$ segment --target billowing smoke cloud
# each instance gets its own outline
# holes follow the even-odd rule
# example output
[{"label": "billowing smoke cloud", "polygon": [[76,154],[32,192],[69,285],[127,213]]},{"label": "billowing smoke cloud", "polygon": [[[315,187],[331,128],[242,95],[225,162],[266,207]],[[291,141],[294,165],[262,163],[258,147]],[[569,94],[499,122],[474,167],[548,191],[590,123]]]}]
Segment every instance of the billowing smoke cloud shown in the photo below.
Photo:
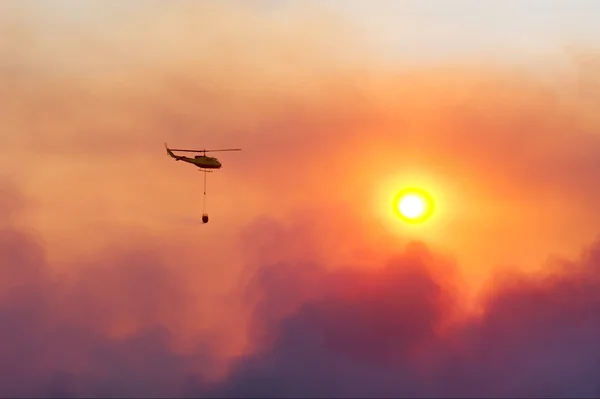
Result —
[{"label": "billowing smoke cloud", "polygon": [[438,258],[422,245],[414,244],[385,264],[366,269],[346,269],[331,271],[309,263],[275,263],[262,269],[251,289],[261,293],[255,309],[256,328],[260,331],[261,350],[240,360],[226,381],[210,392],[211,396],[244,397],[501,397],[596,397],[600,392],[596,376],[600,370],[600,348],[596,339],[600,326],[597,270],[600,266],[598,243],[591,246],[575,261],[555,260],[544,275],[512,274],[498,279],[485,301],[483,313],[475,315],[464,313],[451,278],[456,266]]},{"label": "billowing smoke cloud", "polygon": [[[558,67],[510,66],[489,62],[421,67],[392,65],[372,54],[360,31],[323,8],[264,2],[90,2],[78,8],[69,3],[4,2],[0,18],[0,116],[3,121],[0,164],[4,171],[0,195],[0,396],[599,396],[599,373],[598,242],[599,161],[597,57],[593,51],[570,52]],[[164,142],[181,147],[243,147],[241,154],[222,155],[223,170],[209,177],[208,206],[212,222],[201,226],[202,182],[200,174],[165,157]],[[390,209],[389,196],[406,184],[420,184],[436,198],[436,215],[421,231],[399,224]],[[474,288],[482,288],[482,300],[473,301]]]},{"label": "billowing smoke cloud", "polygon": [[[183,282],[149,246],[109,250],[89,264],[83,261],[78,264],[80,268],[65,275],[50,268],[41,243],[31,234],[16,227],[3,216],[1,221],[0,242],[0,317],[2,328],[0,334],[0,368],[3,377],[0,383],[0,395],[13,397],[127,396],[165,396],[182,393],[186,386],[197,387],[199,373],[211,363],[210,347],[203,345],[194,354],[179,354],[174,349],[169,326],[177,326],[178,314],[189,313],[190,299]],[[2,192],[5,198],[16,197],[18,193],[12,188]],[[2,211],[11,211],[7,204]]]},{"label": "billowing smoke cloud", "polygon": [[[307,396],[329,397],[368,396],[597,396],[600,348],[596,342],[600,327],[597,271],[600,261],[596,244],[575,262],[557,261],[550,272],[542,276],[512,275],[499,282],[487,300],[483,314],[476,316],[463,315],[452,280],[456,265],[433,254],[422,244],[413,244],[386,263],[365,268],[326,269],[325,265],[312,262],[279,262],[263,264],[246,287],[246,303],[253,306],[251,335],[254,345],[253,353],[235,361],[230,374],[216,384],[202,380],[214,361],[208,340],[199,340],[196,348],[180,353],[173,349],[165,311],[193,314],[186,307],[186,296],[172,271],[147,248],[124,253],[117,250],[67,278],[49,270],[39,244],[30,235],[6,226],[2,232],[1,348],[3,380],[0,389],[4,396],[199,396],[256,397]],[[123,322],[137,324],[136,332],[120,336],[109,330]],[[259,234],[280,233],[285,226],[261,223],[254,226]],[[283,241],[311,239],[297,230]]]}]

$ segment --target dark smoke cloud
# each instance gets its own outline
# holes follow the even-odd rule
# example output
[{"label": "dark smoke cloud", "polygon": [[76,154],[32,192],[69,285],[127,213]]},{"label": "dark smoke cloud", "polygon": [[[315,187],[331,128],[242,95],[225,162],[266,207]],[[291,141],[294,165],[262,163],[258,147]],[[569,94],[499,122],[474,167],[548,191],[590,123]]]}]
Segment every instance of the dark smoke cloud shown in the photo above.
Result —
[{"label": "dark smoke cloud", "polygon": [[[202,366],[211,363],[209,347],[201,344],[194,354],[178,354],[172,349],[171,332],[164,321],[169,319],[167,314],[180,312],[187,307],[189,300],[175,273],[158,257],[153,256],[151,248],[136,248],[108,251],[104,259],[96,259],[91,265],[81,261],[79,270],[66,275],[56,272],[47,264],[42,246],[32,235],[1,222],[0,233],[0,372],[0,396],[5,397],[59,397],[104,396],[161,397],[184,394],[186,389],[197,387]],[[124,322],[132,322],[138,325],[134,332],[124,337],[116,337],[106,329]],[[2,202],[2,222],[6,222],[6,213],[16,205],[11,201],[8,207]],[[11,199],[19,196],[18,192],[7,189],[3,191],[3,198]],[[9,183],[2,187],[12,187]]]},{"label": "dark smoke cloud", "polygon": [[487,297],[484,314],[462,318],[451,318],[459,308],[453,298],[454,289],[435,276],[454,267],[437,260],[422,246],[414,246],[381,268],[332,271],[308,264],[275,264],[264,269],[257,277],[257,289],[265,295],[256,308],[256,319],[269,341],[256,353],[240,360],[228,378],[210,395],[242,397],[400,397],[408,396],[527,397],[597,397],[600,393],[597,376],[600,371],[600,348],[597,337],[600,332],[600,280],[596,275],[600,266],[600,243],[596,243],[577,262],[555,261],[551,273],[533,276],[516,274],[499,278],[494,292]]},{"label": "dark smoke cloud", "polygon": [[[600,394],[597,376],[600,371],[600,347],[597,338],[600,333],[600,244],[594,244],[576,261],[554,260],[545,274],[527,275],[515,273],[498,277],[480,315],[467,315],[461,310],[459,288],[451,283],[457,266],[415,242],[383,264],[355,267],[333,268],[309,254],[268,259],[260,254],[266,253],[251,242],[257,267],[246,287],[246,303],[252,306],[250,336],[252,352],[232,362],[230,373],[217,383],[209,383],[207,377],[215,359],[208,339],[198,339],[194,350],[176,351],[172,345],[169,313],[195,314],[187,306],[189,299],[176,272],[148,247],[111,250],[80,273],[61,274],[49,267],[41,246],[31,234],[5,224],[0,233],[0,320],[2,327],[0,334],[0,396],[76,397],[93,396],[163,397],[167,396],[274,397],[306,396],[317,397],[464,396],[472,397],[513,396],[593,397]],[[308,241],[317,234],[304,226],[264,220],[248,228],[262,234],[257,240],[279,237],[282,251],[294,240]],[[117,337],[108,327],[131,321],[137,326],[128,335]]]}]

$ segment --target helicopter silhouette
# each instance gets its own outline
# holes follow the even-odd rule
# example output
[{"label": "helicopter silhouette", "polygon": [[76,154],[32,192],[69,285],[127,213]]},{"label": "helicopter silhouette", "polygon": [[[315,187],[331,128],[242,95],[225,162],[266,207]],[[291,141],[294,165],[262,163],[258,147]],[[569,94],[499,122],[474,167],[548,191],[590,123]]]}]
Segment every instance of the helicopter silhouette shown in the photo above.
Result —
[{"label": "helicopter silhouette", "polygon": [[[183,161],[194,165],[198,167],[202,171],[209,172],[220,169],[222,165],[218,158],[205,155],[208,152],[241,151],[241,149],[224,149],[208,150],[204,149],[202,150],[180,149],[170,149],[165,142],[165,147],[169,156],[173,158],[177,161]],[[175,155],[174,152],[183,152],[200,153],[203,155],[197,155],[192,158],[191,157],[181,156]]]}]

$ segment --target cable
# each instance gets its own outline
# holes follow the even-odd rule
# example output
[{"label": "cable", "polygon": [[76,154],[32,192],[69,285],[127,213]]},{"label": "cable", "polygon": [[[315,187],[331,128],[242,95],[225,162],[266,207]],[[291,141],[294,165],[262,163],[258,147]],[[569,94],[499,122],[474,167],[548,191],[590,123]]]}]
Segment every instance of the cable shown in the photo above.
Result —
[{"label": "cable", "polygon": [[202,171],[204,172],[204,190],[203,199],[202,212],[204,216],[206,213],[206,209],[207,191],[207,173],[206,171]]}]

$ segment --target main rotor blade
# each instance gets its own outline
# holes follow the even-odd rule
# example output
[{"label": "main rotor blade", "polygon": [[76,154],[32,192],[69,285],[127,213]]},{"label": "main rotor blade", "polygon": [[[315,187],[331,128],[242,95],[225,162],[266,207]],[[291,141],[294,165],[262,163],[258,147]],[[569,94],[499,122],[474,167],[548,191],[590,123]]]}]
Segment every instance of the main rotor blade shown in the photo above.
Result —
[{"label": "main rotor blade", "polygon": [[206,152],[214,152],[231,151],[241,151],[241,149],[217,149],[215,150],[206,150]]},{"label": "main rotor blade", "polygon": [[182,152],[204,152],[204,150],[197,150],[181,149],[170,149],[171,151]]},{"label": "main rotor blade", "polygon": [[181,149],[170,149],[171,151],[184,152],[193,152],[197,153],[212,152],[233,151],[241,151],[241,149],[226,149],[206,150],[199,150]]}]

